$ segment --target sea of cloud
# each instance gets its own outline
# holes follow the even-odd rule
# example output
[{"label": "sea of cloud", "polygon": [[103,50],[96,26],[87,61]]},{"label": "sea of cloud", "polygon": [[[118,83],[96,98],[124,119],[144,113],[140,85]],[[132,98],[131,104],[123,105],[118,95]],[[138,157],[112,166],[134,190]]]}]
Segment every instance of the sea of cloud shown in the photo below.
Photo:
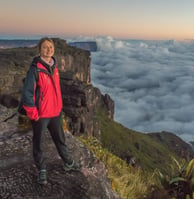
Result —
[{"label": "sea of cloud", "polygon": [[[92,61],[91,66],[91,78],[92,84],[100,89],[103,94],[108,93],[115,102],[115,120],[127,127],[142,132],[153,132],[168,131],[176,134],[186,141],[194,141],[194,41],[177,41],[173,40],[163,41],[137,40],[121,40],[110,37],[99,37],[91,39],[97,41],[98,52],[91,52]],[[87,41],[89,38],[85,38]]]}]

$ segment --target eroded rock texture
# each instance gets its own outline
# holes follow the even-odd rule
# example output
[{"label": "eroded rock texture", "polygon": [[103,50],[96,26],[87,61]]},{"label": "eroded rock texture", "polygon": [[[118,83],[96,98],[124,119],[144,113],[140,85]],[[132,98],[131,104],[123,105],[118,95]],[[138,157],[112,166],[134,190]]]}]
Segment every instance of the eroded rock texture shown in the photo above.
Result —
[{"label": "eroded rock texture", "polygon": [[72,80],[67,77],[66,73],[61,73],[60,77],[61,79],[61,87],[63,103],[63,111],[66,117],[68,123],[69,129],[71,129],[72,134],[77,135],[84,134],[90,136],[94,136],[98,138],[101,138],[100,131],[100,126],[96,119],[97,112],[101,109],[105,111],[109,118],[114,119],[114,102],[108,94],[102,95],[98,88],[94,87],[90,84],[86,84],[78,80]]},{"label": "eroded rock texture", "polygon": [[[95,117],[99,109],[103,109],[111,119],[114,119],[114,102],[108,94],[102,95],[99,89],[92,86],[90,75],[90,53],[91,52],[67,45],[66,41],[61,39],[56,38],[54,39],[55,45],[55,57],[57,61],[61,79],[61,86],[63,101],[63,108],[69,128],[74,136],[75,135],[83,134],[97,136],[99,139],[100,135],[99,124],[96,122]],[[0,104],[10,108],[16,107],[18,103],[18,100],[21,96],[21,92],[23,87],[23,83],[22,79],[24,78],[32,60],[37,54],[37,47],[24,47],[22,48],[4,49],[0,49],[0,68],[1,72],[0,77]]]},{"label": "eroded rock texture", "polygon": [[0,105],[0,110],[1,114],[0,119],[0,192],[0,198],[5,199],[18,199],[22,198],[29,199],[35,198],[46,199],[110,199],[118,199],[119,197],[111,188],[109,179],[107,177],[107,172],[103,163],[96,159],[94,155],[77,140],[71,133],[65,132],[67,144],[75,160],[81,164],[82,168],[80,172],[64,172],[62,168],[63,163],[59,156],[48,132],[45,133],[44,143],[45,155],[47,159],[48,184],[44,186],[37,184],[37,170],[32,160],[31,149],[32,131],[29,129],[24,129],[18,128],[18,115],[15,116],[6,122],[2,122],[14,112]]}]

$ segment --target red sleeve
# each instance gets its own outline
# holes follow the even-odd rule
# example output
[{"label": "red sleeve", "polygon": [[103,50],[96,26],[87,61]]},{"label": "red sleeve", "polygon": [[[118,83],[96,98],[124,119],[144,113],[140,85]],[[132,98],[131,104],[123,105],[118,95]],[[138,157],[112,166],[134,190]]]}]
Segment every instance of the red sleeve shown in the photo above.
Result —
[{"label": "red sleeve", "polygon": [[37,107],[31,107],[23,105],[24,110],[25,109],[27,116],[30,120],[35,120],[36,122],[39,118]]}]

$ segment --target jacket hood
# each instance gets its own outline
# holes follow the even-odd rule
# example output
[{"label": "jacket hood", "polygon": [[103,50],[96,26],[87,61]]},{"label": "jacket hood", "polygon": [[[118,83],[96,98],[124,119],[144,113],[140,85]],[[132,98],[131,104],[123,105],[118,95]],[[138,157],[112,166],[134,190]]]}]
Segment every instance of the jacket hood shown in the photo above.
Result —
[{"label": "jacket hood", "polygon": [[51,66],[44,61],[42,60],[40,56],[38,56],[34,58],[32,62],[32,65],[35,65],[36,67],[37,63],[40,63],[52,74],[53,71],[56,66],[56,60],[53,56],[52,58],[54,62],[55,63]]}]

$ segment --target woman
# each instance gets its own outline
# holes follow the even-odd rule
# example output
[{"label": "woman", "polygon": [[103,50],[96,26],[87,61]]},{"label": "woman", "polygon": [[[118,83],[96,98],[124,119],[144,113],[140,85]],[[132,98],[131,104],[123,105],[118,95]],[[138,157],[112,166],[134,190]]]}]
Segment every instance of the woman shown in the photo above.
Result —
[{"label": "woman", "polygon": [[33,157],[36,165],[39,171],[38,183],[43,184],[47,183],[46,171],[46,167],[45,160],[43,154],[43,148],[42,144],[43,136],[47,128],[49,131],[57,149],[59,154],[62,159],[64,163],[64,171],[75,170],[79,170],[79,165],[73,161],[71,156],[65,143],[65,138],[62,126],[62,99],[61,94],[59,74],[58,70],[56,66],[56,61],[54,57],[54,43],[52,39],[48,38],[44,38],[40,40],[38,45],[40,56],[34,58],[31,65],[26,77],[24,85],[23,94],[23,107],[25,110],[28,118],[31,120],[33,132]]}]

